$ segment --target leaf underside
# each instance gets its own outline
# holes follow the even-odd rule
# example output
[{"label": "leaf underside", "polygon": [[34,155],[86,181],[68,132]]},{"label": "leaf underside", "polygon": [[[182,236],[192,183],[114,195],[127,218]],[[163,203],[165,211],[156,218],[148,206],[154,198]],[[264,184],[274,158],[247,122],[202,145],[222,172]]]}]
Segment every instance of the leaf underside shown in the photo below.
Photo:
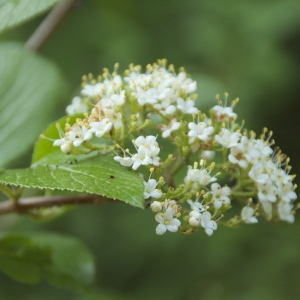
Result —
[{"label": "leaf underside", "polygon": [[76,239],[72,237],[49,233],[45,234],[32,233],[15,233],[8,235],[0,236],[0,270],[13,279],[26,284],[35,284],[44,279],[49,283],[59,287],[77,290],[85,290],[87,286],[93,283],[95,272],[94,260],[93,256],[86,246]]},{"label": "leaf underside", "polygon": [[59,0],[44,0],[40,1],[26,0],[2,0],[0,4],[0,33],[1,33],[9,29],[21,24],[46,11],[52,7]]},{"label": "leaf underside", "polygon": [[61,100],[62,91],[65,89],[63,80],[56,67],[45,59],[24,49],[24,46],[16,43],[0,43],[0,72],[1,76],[0,87],[0,167],[6,166],[26,151],[37,139],[43,127],[50,121],[51,114],[55,107],[57,102]]}]

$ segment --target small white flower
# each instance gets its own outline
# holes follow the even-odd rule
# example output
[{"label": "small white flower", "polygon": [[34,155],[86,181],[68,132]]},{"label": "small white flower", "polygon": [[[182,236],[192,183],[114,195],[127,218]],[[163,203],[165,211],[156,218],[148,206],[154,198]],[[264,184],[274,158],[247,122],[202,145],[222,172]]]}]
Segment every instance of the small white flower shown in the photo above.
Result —
[{"label": "small white flower", "polygon": [[247,168],[248,164],[248,162],[244,154],[244,152],[238,144],[237,146],[235,146],[231,147],[229,156],[228,157],[229,162],[239,165],[242,168]]},{"label": "small white flower", "polygon": [[192,210],[189,214],[189,223],[191,226],[196,227],[200,225],[201,214],[197,211],[196,210]]},{"label": "small white flower", "polygon": [[104,79],[103,84],[103,89],[106,93],[107,95],[111,95],[115,93],[119,92],[120,89],[122,85],[122,77],[119,75],[115,75],[115,76],[108,78]]},{"label": "small white flower", "polygon": [[243,136],[240,141],[240,142],[236,144],[237,145],[231,147],[230,151],[231,151],[228,157],[228,158],[231,163],[237,164],[241,167],[243,168],[247,168],[248,164],[259,158],[260,153],[256,148],[255,140],[251,139],[250,140],[245,136]]},{"label": "small white flower", "polygon": [[157,89],[156,88],[152,88],[145,90],[142,88],[138,86],[137,85],[136,92],[132,92],[132,94],[137,100],[139,105],[151,104],[152,105],[156,103],[157,103],[158,93]]},{"label": "small white flower", "polygon": [[201,213],[202,212],[206,210],[206,209],[201,203],[197,201],[193,202],[192,200],[187,200],[187,201],[190,205],[192,210],[189,214],[189,224],[194,227],[196,227],[200,225]]},{"label": "small white flower", "polygon": [[286,183],[288,184],[277,184],[278,188],[278,198],[279,198],[288,203],[289,203],[297,199],[297,195],[294,191],[294,188],[291,182]]},{"label": "small white flower", "polygon": [[175,86],[177,86],[184,90],[187,93],[191,93],[195,91],[196,91],[197,87],[196,81],[194,81],[190,78],[187,78],[187,74],[184,72],[180,72],[175,80]]},{"label": "small white flower", "polygon": [[67,135],[69,140],[72,141],[74,146],[76,147],[80,146],[83,142],[88,140],[92,138],[92,134],[89,130],[85,125],[80,125],[76,123],[71,127],[71,129],[65,134]]},{"label": "small white flower", "polygon": [[158,182],[154,179],[149,179],[148,182],[145,182],[144,180],[144,199],[147,199],[151,197],[154,198],[160,198],[162,196],[162,192],[158,189],[156,189]]},{"label": "small white flower", "polygon": [[248,162],[251,162],[255,160],[258,160],[261,155],[261,150],[258,145],[257,140],[252,138],[250,139],[246,136],[242,136],[238,146],[241,147],[242,151]]},{"label": "small white flower", "polygon": [[73,115],[75,114],[87,112],[88,108],[86,104],[82,102],[82,100],[81,98],[77,96],[72,99],[72,103],[66,107],[66,113],[69,115]]},{"label": "small white flower", "polygon": [[256,217],[254,215],[255,211],[252,207],[248,206],[246,206],[242,209],[241,213],[241,217],[244,222],[244,223],[249,224],[257,223],[258,221]]},{"label": "small white flower", "polygon": [[248,174],[251,179],[257,183],[262,185],[268,183],[268,182],[270,183],[271,181],[262,163],[256,163],[251,169]]},{"label": "small white flower", "polygon": [[263,184],[257,184],[258,190],[258,197],[260,201],[265,202],[265,201],[276,202],[277,198],[276,199],[277,190],[276,185],[275,187],[270,179],[269,179]]},{"label": "small white flower", "polygon": [[266,141],[264,141],[260,139],[256,139],[255,142],[255,148],[260,152],[260,156],[262,157],[266,157],[270,156],[273,152],[272,148],[270,147],[269,146]]},{"label": "small white flower", "polygon": [[149,84],[151,81],[151,74],[141,74],[138,72],[130,72],[129,76],[128,77],[124,77],[124,81],[128,83],[130,88],[133,89],[137,88],[135,87],[140,87],[144,88],[149,85]]},{"label": "small white flower", "polygon": [[114,159],[114,160],[118,162],[122,165],[127,167],[131,167],[133,164],[133,159],[132,161],[131,157],[126,157],[124,153],[124,157],[119,156],[115,156]]},{"label": "small white flower", "polygon": [[220,144],[226,148],[230,148],[234,146],[237,146],[239,140],[241,136],[241,133],[236,132],[232,132],[225,128],[221,128],[223,129],[215,136],[215,140]]},{"label": "small white flower", "polygon": [[199,212],[199,213],[204,211],[205,209],[201,203],[197,201],[193,202],[192,200],[187,200],[187,201],[190,205],[192,210],[195,211]]},{"label": "small white flower", "polygon": [[151,164],[157,166],[159,165],[159,160],[161,159],[157,156],[160,151],[160,149],[157,142],[156,141],[156,137],[151,135],[150,136],[142,137],[144,136],[139,136],[134,142],[134,144],[137,150],[136,154],[132,155],[133,164],[132,169],[135,170],[141,165],[147,165]]},{"label": "small white flower", "polygon": [[228,121],[237,117],[237,114],[233,112],[233,108],[231,107],[225,107],[218,105],[217,105],[212,108],[215,118],[218,122],[223,122]]},{"label": "small white flower", "polygon": [[105,118],[100,121],[96,122],[91,122],[90,125],[91,128],[88,130],[92,133],[95,133],[96,136],[100,138],[101,137],[106,133],[110,131],[113,126],[113,124],[110,120],[109,118]]},{"label": "small white flower", "polygon": [[188,126],[190,130],[188,133],[189,138],[190,136],[189,143],[193,143],[196,138],[203,141],[207,141],[210,135],[213,133],[214,129],[213,127],[204,122],[200,122],[197,124],[193,122],[189,122]]},{"label": "small white flower", "polygon": [[293,223],[295,219],[294,214],[293,216],[292,210],[293,206],[290,204],[283,201],[281,201],[278,205],[278,210],[279,218],[284,221],[291,223]]},{"label": "small white flower", "polygon": [[177,218],[173,218],[173,211],[171,207],[168,207],[166,211],[163,213],[158,213],[155,215],[155,219],[159,224],[156,228],[156,233],[157,235],[161,235],[165,233],[167,230],[171,232],[177,232],[179,227],[181,224],[181,223]]},{"label": "small white flower", "polygon": [[120,94],[114,94],[110,96],[111,105],[113,106],[117,105],[120,106],[124,104],[125,102],[125,90],[122,90]]},{"label": "small white flower", "polygon": [[98,96],[101,92],[103,88],[103,83],[98,83],[94,85],[90,84],[86,84],[83,89],[82,88],[81,94],[85,96],[92,97]]},{"label": "small white flower", "polygon": [[159,88],[159,94],[158,99],[160,103],[173,103],[177,101],[178,96],[175,89],[167,87],[167,88],[162,84]]},{"label": "small white flower", "polygon": [[275,163],[271,160],[269,160],[264,163],[266,170],[267,173],[273,182],[275,182],[279,189],[281,189],[283,185],[284,186],[290,186],[293,178],[291,177],[294,177],[290,175],[285,172],[285,170],[281,169],[281,166]]},{"label": "small white flower", "polygon": [[176,107],[172,104],[171,100],[167,98],[153,105],[153,107],[157,110],[163,115],[171,115],[176,111]]},{"label": "small white flower", "polygon": [[54,141],[53,146],[60,146],[61,151],[67,154],[69,154],[71,150],[72,142],[65,137],[61,137],[63,138]]},{"label": "small white flower", "polygon": [[221,186],[217,183],[213,183],[211,186],[211,192],[208,193],[212,194],[212,201],[214,205],[215,208],[219,209],[225,204],[230,204],[230,198],[228,197],[231,193],[231,189],[230,188],[226,186],[221,188]]},{"label": "small white flower", "polygon": [[216,181],[216,178],[211,176],[210,177],[210,172],[203,168],[201,169],[196,168],[192,168],[192,166],[188,166],[188,171],[187,175],[184,180],[185,182],[186,183],[193,182],[197,185],[201,185],[204,186],[212,182]]},{"label": "small white flower", "polygon": [[200,220],[201,225],[205,230],[206,234],[210,236],[214,233],[212,232],[218,228],[217,223],[215,221],[211,220],[211,216],[210,212],[206,211],[202,213],[200,219],[201,217],[201,222]]},{"label": "small white flower", "polygon": [[144,147],[140,147],[138,150],[138,153],[133,155],[132,158],[133,164],[132,168],[133,170],[137,170],[141,165],[147,165],[151,164],[157,166],[159,165],[159,157],[151,155],[151,153],[148,149]]},{"label": "small white flower", "polygon": [[57,126],[58,131],[60,138],[61,139],[54,140],[53,145],[54,146],[59,146],[62,152],[69,154],[71,152],[72,142],[69,138],[60,127],[61,126]]},{"label": "small white flower", "polygon": [[169,125],[161,125],[160,128],[162,131],[162,137],[165,138],[169,137],[173,131],[175,131],[179,129],[180,127],[180,122],[177,122],[176,119],[172,119]]},{"label": "small white flower", "polygon": [[193,100],[185,100],[181,98],[178,98],[177,101],[177,108],[181,111],[186,114],[197,114],[198,110],[194,105],[195,105],[195,101]]},{"label": "small white flower", "polygon": [[169,208],[171,208],[174,216],[178,214],[178,212],[179,206],[178,206],[176,201],[174,200],[165,199],[163,202],[163,209],[166,210]]},{"label": "small white flower", "polygon": [[145,137],[143,136],[139,136],[134,142],[135,145],[139,148],[143,147],[149,149],[150,153],[155,152],[154,156],[158,154],[159,150],[158,144],[156,140],[156,137],[152,135],[150,135]]}]

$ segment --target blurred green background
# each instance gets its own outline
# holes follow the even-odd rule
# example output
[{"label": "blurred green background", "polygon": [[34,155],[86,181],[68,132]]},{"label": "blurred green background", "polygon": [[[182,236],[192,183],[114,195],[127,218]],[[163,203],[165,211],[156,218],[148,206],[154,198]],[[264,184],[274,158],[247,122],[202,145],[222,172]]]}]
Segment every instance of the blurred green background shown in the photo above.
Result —
[{"label": "blurred green background", "polygon": [[[246,119],[246,127],[259,133],[264,126],[273,130],[276,144],[291,157],[292,173],[300,173],[299,110],[300,78],[300,2],[292,0],[237,1],[163,0],[142,1],[134,0],[87,0],[78,2],[43,46],[39,53],[57,64],[68,83],[66,94],[51,117],[52,121],[64,115],[64,108],[78,91],[82,75],[91,72],[98,75],[104,67],[113,68],[114,62],[120,62],[122,71],[131,63],[144,65],[165,57],[177,67],[184,66],[198,83],[198,106],[203,112],[216,103],[214,96],[228,91],[231,100],[240,96],[240,102],[236,108],[240,120]],[[299,215],[294,225],[283,223],[273,225],[260,220],[258,225],[250,225],[235,229],[219,228],[210,238],[201,231],[189,237],[168,233],[163,236],[156,236],[154,215],[150,210],[142,211],[121,203],[94,207],[81,207],[50,223],[37,224],[25,217],[13,216],[1,217],[0,230],[51,231],[73,235],[83,240],[96,256],[97,266],[97,280],[90,293],[80,294],[55,288],[44,283],[34,286],[21,285],[0,274],[0,299],[44,299],[74,299],[78,300],[99,299],[239,299],[300,299],[300,226]],[[2,40],[25,42],[43,19],[45,15],[3,35]],[[27,155],[14,162],[13,166],[30,165],[30,150]],[[299,178],[294,181],[299,184]]]}]

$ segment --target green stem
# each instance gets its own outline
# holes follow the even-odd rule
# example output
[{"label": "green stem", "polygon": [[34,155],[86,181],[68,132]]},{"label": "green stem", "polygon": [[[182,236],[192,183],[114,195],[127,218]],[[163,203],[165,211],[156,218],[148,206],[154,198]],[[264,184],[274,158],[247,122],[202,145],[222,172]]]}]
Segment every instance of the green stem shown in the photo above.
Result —
[{"label": "green stem", "polygon": [[4,184],[0,183],[0,191],[2,192],[10,198],[15,199],[16,199],[16,196],[11,189],[10,189],[5,185]]},{"label": "green stem", "polygon": [[234,192],[230,193],[233,195],[231,196],[242,197],[253,197],[257,194],[253,191],[248,191],[250,192]]},{"label": "green stem", "polygon": [[171,164],[170,168],[169,168],[165,171],[169,173],[169,175],[174,176],[180,169],[182,167],[185,160],[185,157],[182,156],[177,154],[174,154],[175,160],[174,158],[174,162],[175,163]]},{"label": "green stem", "polygon": [[182,167],[184,160],[182,156],[175,156],[175,158],[173,158],[174,162],[173,164],[169,165],[169,167],[165,168],[165,171],[163,172],[163,176],[169,186],[175,188],[174,176],[179,170]]}]

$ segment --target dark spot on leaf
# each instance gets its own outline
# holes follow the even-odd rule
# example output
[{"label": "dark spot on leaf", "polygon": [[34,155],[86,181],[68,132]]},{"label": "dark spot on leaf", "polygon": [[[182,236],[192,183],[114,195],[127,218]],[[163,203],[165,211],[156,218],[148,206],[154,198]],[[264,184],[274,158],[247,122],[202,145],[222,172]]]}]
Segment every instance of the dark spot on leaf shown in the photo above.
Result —
[{"label": "dark spot on leaf", "polygon": [[116,177],[112,175],[109,176],[110,179],[114,179]]}]

